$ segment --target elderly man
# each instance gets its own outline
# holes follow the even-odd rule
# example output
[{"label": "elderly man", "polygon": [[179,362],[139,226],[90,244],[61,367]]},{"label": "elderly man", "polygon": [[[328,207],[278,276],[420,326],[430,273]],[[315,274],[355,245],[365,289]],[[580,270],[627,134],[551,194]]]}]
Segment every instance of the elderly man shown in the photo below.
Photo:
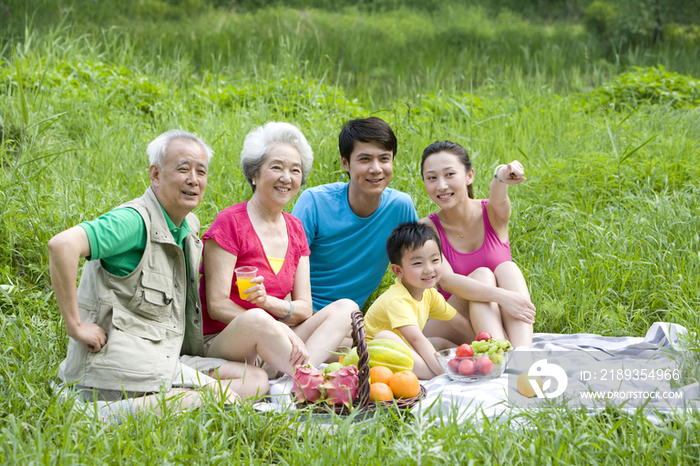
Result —
[{"label": "elderly man", "polygon": [[[58,234],[48,243],[52,284],[69,339],[67,357],[59,367],[59,377],[67,384],[74,384],[83,399],[103,403],[121,400],[118,410],[129,412],[156,405],[159,399],[154,393],[166,390],[175,410],[200,403],[200,393],[188,389],[225,387],[222,395],[232,401],[239,395],[246,397],[264,393],[268,386],[266,373],[260,369],[240,363],[221,361],[221,373],[232,379],[220,382],[181,363],[180,354],[203,356],[201,307],[197,287],[202,244],[199,238],[200,221],[190,212],[199,205],[205,192],[208,166],[213,153],[204,142],[187,131],[172,130],[158,136],[147,148],[150,162],[150,186],[142,197],[128,202],[92,221],[83,223]],[[88,257],[77,290],[75,286],[79,260]]]}]

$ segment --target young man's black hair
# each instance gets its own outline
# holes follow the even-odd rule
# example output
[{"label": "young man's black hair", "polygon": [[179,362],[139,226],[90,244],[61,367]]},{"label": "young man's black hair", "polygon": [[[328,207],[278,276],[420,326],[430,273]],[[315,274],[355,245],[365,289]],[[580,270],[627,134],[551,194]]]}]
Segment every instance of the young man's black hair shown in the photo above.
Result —
[{"label": "young man's black hair", "polygon": [[391,127],[383,120],[377,117],[370,117],[362,119],[357,119],[349,121],[344,125],[339,135],[339,149],[341,157],[349,162],[357,140],[358,141],[367,143],[373,141],[380,143],[386,150],[391,152],[393,157],[396,155],[397,147],[397,139]]}]

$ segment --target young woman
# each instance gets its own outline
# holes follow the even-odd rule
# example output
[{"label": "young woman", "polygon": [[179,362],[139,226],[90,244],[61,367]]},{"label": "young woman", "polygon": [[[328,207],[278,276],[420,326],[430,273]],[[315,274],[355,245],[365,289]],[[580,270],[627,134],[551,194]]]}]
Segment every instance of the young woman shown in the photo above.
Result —
[{"label": "young woman", "polygon": [[[511,261],[508,227],[511,211],[507,187],[525,182],[523,165],[516,161],[497,167],[490,185],[489,199],[474,199],[472,189],[475,174],[468,153],[460,144],[441,140],[430,145],[423,152],[421,168],[426,191],[432,201],[440,207],[439,211],[421,220],[435,229],[440,236],[446,261],[439,290],[460,313],[469,319],[475,334],[485,330],[495,338],[507,338],[515,346],[531,346],[535,313],[523,275],[518,266]],[[514,293],[520,295],[520,305],[507,305],[499,299],[489,302],[474,294],[460,277],[468,277],[508,292],[512,301]],[[465,337],[441,321],[430,321],[423,332],[429,336],[440,336],[456,343],[463,342]]]}]

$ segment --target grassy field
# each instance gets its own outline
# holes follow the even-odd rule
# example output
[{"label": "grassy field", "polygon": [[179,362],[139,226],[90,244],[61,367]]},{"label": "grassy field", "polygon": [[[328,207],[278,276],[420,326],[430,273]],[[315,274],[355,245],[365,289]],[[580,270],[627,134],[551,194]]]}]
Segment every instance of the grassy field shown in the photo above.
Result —
[{"label": "grassy field", "polygon": [[528,182],[511,190],[514,212],[510,230],[514,257],[525,273],[538,313],[535,331],[642,336],[654,321],[676,322],[696,331],[700,325],[700,232],[698,178],[700,174],[700,47],[671,44],[615,50],[593,40],[576,24],[532,24],[509,12],[489,16],[482,9],[447,6],[432,15],[407,9],[369,15],[353,9],[334,12],[272,8],[240,13],[207,9],[186,19],[117,21],[111,27],[78,21],[70,16],[63,22],[4,33],[0,47],[0,392],[0,461],[9,464],[177,463],[326,464],[462,464],[621,463],[687,464],[698,463],[700,415],[679,415],[657,426],[640,414],[628,416],[615,409],[594,416],[572,410],[523,414],[528,428],[515,430],[507,423],[476,421],[471,425],[432,425],[388,412],[360,430],[343,421],[334,437],[281,415],[261,416],[246,408],[227,413],[213,402],[194,412],[160,418],[148,415],[110,429],[58,402],[49,386],[64,355],[67,340],[50,285],[46,244],[52,235],[141,194],[148,184],[146,145],[158,133],[175,126],[196,132],[215,149],[205,200],[195,213],[208,226],[220,210],[251,195],[237,162],[244,135],[252,128],[272,119],[298,124],[314,148],[315,160],[308,186],[346,179],[337,152],[337,134],[344,120],[376,114],[391,123],[400,141],[392,187],[411,194],[421,217],[435,210],[424,191],[419,171],[419,155],[430,142],[447,138],[462,143],[474,155],[477,197],[486,196],[493,166],[516,158],[525,164]]}]

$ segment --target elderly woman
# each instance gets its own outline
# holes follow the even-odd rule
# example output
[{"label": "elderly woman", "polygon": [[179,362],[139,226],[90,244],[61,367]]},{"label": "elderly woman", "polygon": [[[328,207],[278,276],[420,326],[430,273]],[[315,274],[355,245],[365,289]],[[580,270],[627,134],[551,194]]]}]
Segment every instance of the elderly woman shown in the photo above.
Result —
[{"label": "elderly woman", "polygon": [[[310,282],[309,249],[304,230],[299,220],[282,210],[296,196],[312,165],[313,159],[312,151],[303,134],[294,126],[288,123],[270,122],[247,134],[241,156],[241,163],[244,174],[253,191],[250,200],[230,207],[219,213],[211,227],[204,236],[203,264],[201,269],[200,294],[203,305],[204,339],[208,357],[265,365],[268,374],[273,376],[279,371],[292,375],[295,365],[309,363],[316,366],[329,358],[328,350],[335,350],[351,327],[350,313],[358,307],[353,301],[345,299],[335,302],[315,314],[312,309]],[[250,294],[244,299],[240,298],[234,269],[242,266],[257,266],[257,275],[243,291]]]}]

